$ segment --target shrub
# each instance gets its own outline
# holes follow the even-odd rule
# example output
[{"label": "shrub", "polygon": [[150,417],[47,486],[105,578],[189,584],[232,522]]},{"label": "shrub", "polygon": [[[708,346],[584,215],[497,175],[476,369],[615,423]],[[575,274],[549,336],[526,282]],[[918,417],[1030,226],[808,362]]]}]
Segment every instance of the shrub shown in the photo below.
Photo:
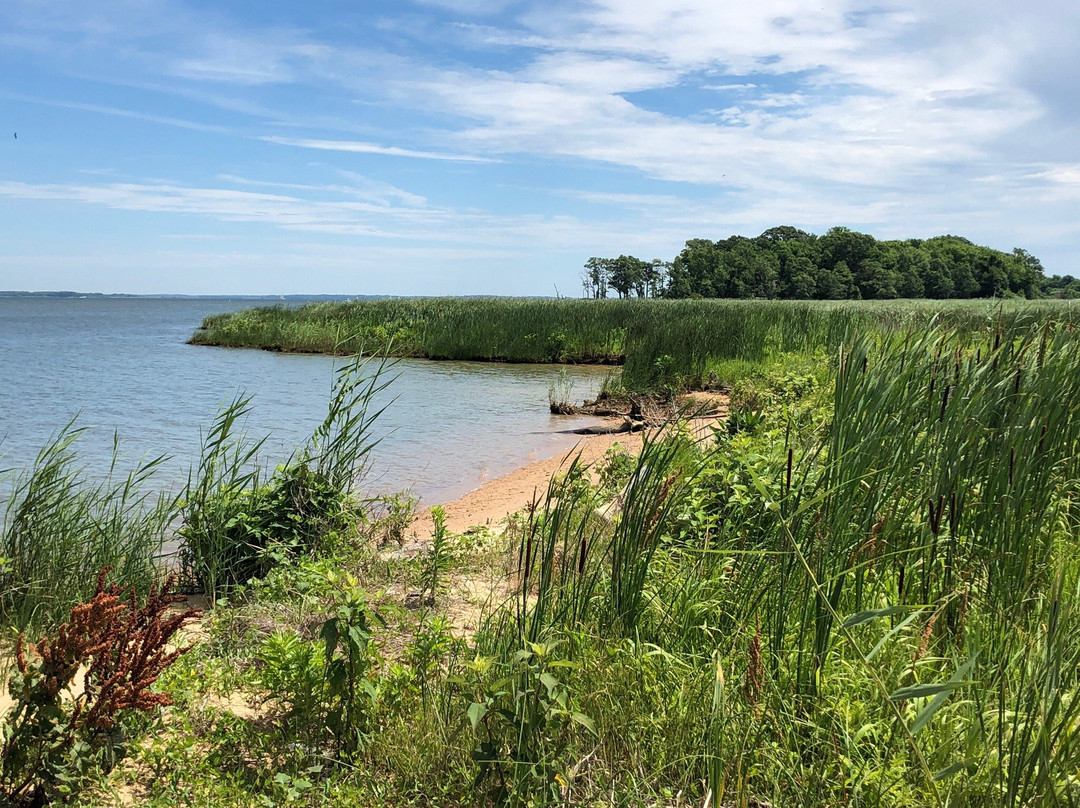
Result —
[{"label": "shrub", "polygon": [[371,621],[380,619],[370,609],[354,578],[343,576],[345,591],[339,594],[333,612],[322,622],[317,639],[304,639],[294,632],[279,632],[267,638],[259,654],[259,684],[283,706],[283,729],[288,736],[306,739],[310,752],[322,755],[327,748],[339,759],[351,760],[363,747],[372,725],[372,715],[379,699],[376,675],[380,660],[371,644]]},{"label": "shrub", "polygon": [[198,471],[191,476],[184,496],[181,563],[188,580],[213,598],[266,573],[281,559],[318,553],[324,541],[350,524],[349,500],[370,451],[377,442],[370,439],[370,426],[381,411],[372,411],[371,400],[390,383],[384,375],[385,362],[380,362],[369,374],[359,356],[338,371],[326,416],[298,456],[277,468],[266,483],[262,484],[256,457],[263,441],[249,442],[234,432],[248,411],[250,399],[239,397],[220,412],[206,439]]}]

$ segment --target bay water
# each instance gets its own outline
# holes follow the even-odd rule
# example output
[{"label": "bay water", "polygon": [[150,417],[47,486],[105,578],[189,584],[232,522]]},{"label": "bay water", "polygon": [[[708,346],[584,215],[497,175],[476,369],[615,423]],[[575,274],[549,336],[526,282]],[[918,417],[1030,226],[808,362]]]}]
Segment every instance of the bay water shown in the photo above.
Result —
[{"label": "bay water", "polygon": [[[123,469],[145,457],[170,456],[154,477],[157,489],[179,491],[198,458],[202,439],[220,407],[241,393],[253,397],[245,432],[253,438],[267,437],[260,461],[272,468],[300,447],[325,415],[335,370],[344,360],[332,357],[192,346],[185,342],[206,315],[263,304],[245,299],[0,297],[0,469],[27,469],[42,446],[72,418],[87,430],[74,445],[88,477],[106,475],[117,436]],[[556,454],[578,442],[571,429],[589,421],[548,413],[548,387],[561,371],[556,366],[399,360],[390,372],[395,378],[375,406],[388,405],[375,424],[373,437],[380,439],[361,489],[366,496],[409,489],[427,505],[449,500],[525,463]],[[594,396],[609,370],[595,367],[568,367],[575,400]]]}]

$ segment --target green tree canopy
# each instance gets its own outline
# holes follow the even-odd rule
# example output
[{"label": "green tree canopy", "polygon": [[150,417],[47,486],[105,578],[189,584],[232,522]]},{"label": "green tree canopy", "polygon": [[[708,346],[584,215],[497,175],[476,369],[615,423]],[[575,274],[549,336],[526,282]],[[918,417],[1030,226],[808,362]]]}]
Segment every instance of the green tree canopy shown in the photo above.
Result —
[{"label": "green tree canopy", "polygon": [[673,261],[646,261],[626,254],[615,258],[590,258],[581,277],[586,296],[605,298],[612,289],[620,298],[633,296],[812,299],[847,299],[1020,297],[1080,295],[1080,283],[1075,279],[1046,279],[1040,261],[1022,248],[1004,252],[975,244],[961,236],[945,235],[928,239],[882,240],[846,227],[833,227],[820,237],[789,225],[772,227],[752,239],[737,234],[721,240],[690,239]]}]

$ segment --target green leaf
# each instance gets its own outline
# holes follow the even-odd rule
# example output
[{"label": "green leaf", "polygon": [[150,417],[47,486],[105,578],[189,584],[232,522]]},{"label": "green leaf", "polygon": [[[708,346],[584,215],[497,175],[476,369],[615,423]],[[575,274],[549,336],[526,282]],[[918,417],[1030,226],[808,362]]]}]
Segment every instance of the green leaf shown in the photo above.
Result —
[{"label": "green leaf", "polygon": [[349,638],[354,648],[362,650],[367,648],[370,635],[359,626],[353,625],[348,628]]},{"label": "green leaf", "polygon": [[480,723],[488,713],[489,708],[488,704],[480,702],[474,702],[469,707],[467,712],[473,731],[476,731]]},{"label": "green leaf", "polygon": [[924,611],[920,609],[910,615],[898,624],[883,636],[874,647],[866,656],[867,663],[874,658],[877,654],[887,643],[891,639],[902,631],[914,621]]},{"label": "green leaf", "polygon": [[950,693],[967,682],[947,682],[943,683],[916,684],[903,687],[890,694],[889,698],[893,701],[904,701]]},{"label": "green leaf", "polygon": [[967,764],[964,760],[953,764],[945,768],[940,770],[933,775],[932,780],[936,782],[947,779],[966,769]]},{"label": "green leaf", "polygon": [[570,716],[572,721],[580,725],[593,734],[596,735],[597,733],[594,721],[587,716],[581,713],[575,713]]},{"label": "green leaf", "polygon": [[553,675],[547,672],[545,672],[540,675],[540,681],[547,689],[550,695],[560,684],[558,679]]},{"label": "green leaf", "polygon": [[939,692],[920,712],[913,723],[910,731],[913,736],[923,729],[934,715],[944,704],[953,690],[966,683],[963,679],[974,664],[976,658],[972,657],[957,670],[946,685],[950,689]]}]

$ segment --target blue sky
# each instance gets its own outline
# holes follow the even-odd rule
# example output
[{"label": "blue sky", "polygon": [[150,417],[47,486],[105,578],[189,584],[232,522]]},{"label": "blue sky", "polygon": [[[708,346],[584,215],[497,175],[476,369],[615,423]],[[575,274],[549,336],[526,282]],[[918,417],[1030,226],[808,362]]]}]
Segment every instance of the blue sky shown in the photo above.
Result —
[{"label": "blue sky", "polygon": [[1001,249],[1023,246],[1042,259],[1049,273],[1080,274],[1080,95],[1073,84],[1080,73],[1080,4],[1060,2],[834,2],[687,0],[330,2],[265,0],[4,0],[0,5],[0,146],[0,288],[152,293],[579,294],[578,274],[588,256],[626,253],[670,260],[688,238],[754,234],[785,223],[820,233],[837,223],[887,238],[957,233]]}]

